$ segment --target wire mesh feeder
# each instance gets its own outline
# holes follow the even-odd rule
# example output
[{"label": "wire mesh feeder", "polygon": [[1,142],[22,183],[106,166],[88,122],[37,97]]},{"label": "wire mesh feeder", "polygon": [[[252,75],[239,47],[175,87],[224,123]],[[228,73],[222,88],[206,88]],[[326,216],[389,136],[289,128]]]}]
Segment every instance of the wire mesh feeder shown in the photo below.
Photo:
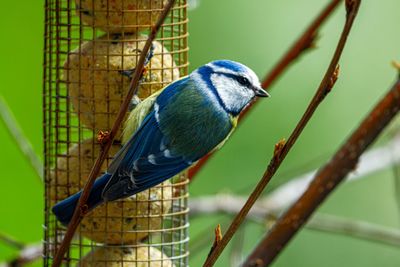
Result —
[{"label": "wire mesh feeder", "polygon": [[[129,72],[135,67],[152,25],[157,19],[166,1],[157,0],[46,0],[43,92],[45,171],[44,266],[50,265],[65,232],[65,227],[60,224],[51,213],[51,208],[55,203],[80,190],[83,186],[100,149],[96,139],[99,130],[105,131],[111,128],[130,83]],[[64,257],[63,265],[100,266],[188,266],[188,241],[187,174],[180,174],[163,184],[123,200],[101,205],[86,216],[81,223],[68,251]],[[153,43],[154,55],[148,64],[144,80],[139,89],[139,97],[143,99],[188,72],[187,52],[187,5],[185,0],[178,0],[160,31],[157,40]],[[102,169],[104,171],[112,157],[121,146],[122,138],[117,138]]]}]

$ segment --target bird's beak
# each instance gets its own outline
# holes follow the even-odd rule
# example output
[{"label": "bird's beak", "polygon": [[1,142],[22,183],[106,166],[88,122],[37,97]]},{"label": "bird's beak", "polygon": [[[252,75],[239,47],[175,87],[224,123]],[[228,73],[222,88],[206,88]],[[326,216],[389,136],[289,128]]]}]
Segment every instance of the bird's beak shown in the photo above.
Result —
[{"label": "bird's beak", "polygon": [[255,87],[254,90],[256,96],[261,97],[270,97],[270,96],[265,90],[260,87]]}]

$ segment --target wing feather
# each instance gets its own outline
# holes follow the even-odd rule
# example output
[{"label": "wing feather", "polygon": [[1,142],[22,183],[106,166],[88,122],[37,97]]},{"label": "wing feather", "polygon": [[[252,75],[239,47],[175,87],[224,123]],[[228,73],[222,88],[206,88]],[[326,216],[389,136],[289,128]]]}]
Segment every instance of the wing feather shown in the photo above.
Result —
[{"label": "wing feather", "polygon": [[[153,107],[155,102],[162,108],[169,103],[178,90],[182,90],[188,78],[184,78],[164,88],[164,92],[151,100],[152,108],[149,108],[149,112],[140,123],[139,127],[122,148],[115,156],[107,171],[112,175],[103,191],[103,199],[110,201],[125,197],[140,192],[158,184],[180,172],[190,166],[191,161],[181,156],[174,155],[173,151],[170,151],[167,146],[168,142],[159,127],[156,116],[156,112]],[[139,111],[130,116],[139,121],[143,115],[143,110]],[[147,109],[150,102],[145,105]],[[135,128],[133,126],[130,131]]]},{"label": "wing feather", "polygon": [[122,157],[117,168],[113,170],[113,174],[103,192],[103,198],[110,201],[131,195],[142,191],[162,182],[187,168],[191,164],[184,157],[172,156],[166,152],[169,149],[160,150],[161,144],[164,137],[157,125],[153,111],[144,122],[132,139],[136,141],[129,142],[124,146],[123,151],[119,156]]}]

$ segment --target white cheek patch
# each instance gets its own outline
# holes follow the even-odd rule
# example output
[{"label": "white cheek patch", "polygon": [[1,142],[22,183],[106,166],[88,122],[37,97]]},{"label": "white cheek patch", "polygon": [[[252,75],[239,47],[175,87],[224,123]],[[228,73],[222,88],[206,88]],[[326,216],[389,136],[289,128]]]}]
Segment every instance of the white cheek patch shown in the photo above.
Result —
[{"label": "white cheek patch", "polygon": [[211,80],[219,95],[222,101],[227,109],[233,111],[239,111],[245,106],[249,103],[254,96],[254,92],[245,87],[241,85],[235,80],[231,78],[224,75],[216,74],[215,73],[211,75]]}]

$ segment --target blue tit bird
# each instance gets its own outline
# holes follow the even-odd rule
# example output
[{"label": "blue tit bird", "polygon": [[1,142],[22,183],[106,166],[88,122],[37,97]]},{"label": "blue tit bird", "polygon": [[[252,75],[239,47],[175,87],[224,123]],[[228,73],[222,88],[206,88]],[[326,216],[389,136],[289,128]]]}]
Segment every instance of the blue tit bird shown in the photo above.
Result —
[{"label": "blue tit bird", "polygon": [[[114,157],[106,173],[96,180],[92,189],[87,203],[89,211],[105,201],[112,201],[130,196],[157,185],[181,172],[210,152],[221,147],[235,128],[240,112],[257,97],[266,97],[270,95],[263,89],[255,73],[245,65],[230,60],[217,60],[200,67],[187,76],[175,81],[137,105],[130,115],[125,125],[124,135],[125,143],[121,149]],[[71,219],[81,193],[80,191],[55,205],[52,210],[60,222],[67,225]]]}]

